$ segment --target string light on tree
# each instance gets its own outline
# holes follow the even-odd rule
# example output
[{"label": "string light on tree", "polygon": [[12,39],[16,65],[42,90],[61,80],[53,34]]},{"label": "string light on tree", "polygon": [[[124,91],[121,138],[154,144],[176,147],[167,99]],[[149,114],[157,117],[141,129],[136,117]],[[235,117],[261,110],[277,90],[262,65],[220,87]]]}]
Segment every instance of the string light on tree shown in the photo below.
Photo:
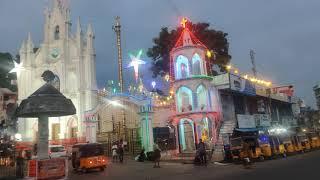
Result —
[{"label": "string light on tree", "polygon": [[131,67],[135,68],[134,69],[135,74],[135,78],[136,82],[138,81],[139,73],[139,65],[146,64],[146,62],[140,59],[143,51],[142,50],[141,48],[136,56],[135,56],[131,54],[129,54],[131,61],[128,66],[128,68]]}]

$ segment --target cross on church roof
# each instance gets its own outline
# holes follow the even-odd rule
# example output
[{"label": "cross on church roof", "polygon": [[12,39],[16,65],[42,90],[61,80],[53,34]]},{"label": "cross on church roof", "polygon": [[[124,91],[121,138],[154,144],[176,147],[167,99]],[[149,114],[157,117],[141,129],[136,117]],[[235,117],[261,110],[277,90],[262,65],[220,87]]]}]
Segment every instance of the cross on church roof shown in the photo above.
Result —
[{"label": "cross on church roof", "polygon": [[183,17],[180,23],[184,29],[185,27],[186,29],[186,24],[188,20],[184,17]]}]

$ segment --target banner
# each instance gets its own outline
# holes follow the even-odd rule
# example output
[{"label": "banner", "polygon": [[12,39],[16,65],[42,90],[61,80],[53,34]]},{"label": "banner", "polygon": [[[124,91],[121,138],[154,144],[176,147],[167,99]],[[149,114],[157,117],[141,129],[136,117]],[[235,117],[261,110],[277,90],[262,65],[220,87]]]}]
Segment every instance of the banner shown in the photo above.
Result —
[{"label": "banner", "polygon": [[259,127],[270,127],[271,125],[271,119],[269,114],[254,114],[254,117],[256,122],[256,126]]},{"label": "banner", "polygon": [[249,115],[237,114],[238,127],[241,128],[256,128],[256,124],[255,119],[253,115]]},{"label": "banner", "polygon": [[292,85],[288,86],[286,86],[276,87],[272,88],[273,95],[274,94],[276,94],[281,93],[286,95],[290,97],[293,96],[294,90]]},{"label": "banner", "polygon": [[60,178],[64,178],[66,175],[66,170],[67,166],[66,163],[66,159],[62,158],[52,158],[54,159],[38,160],[30,160],[28,164],[28,176],[31,177],[37,177],[37,179],[47,179]]},{"label": "banner", "polygon": [[256,95],[256,92],[255,87],[250,81],[243,78],[242,77],[231,74],[230,75],[230,89],[236,91],[237,91],[244,94],[251,95]]}]

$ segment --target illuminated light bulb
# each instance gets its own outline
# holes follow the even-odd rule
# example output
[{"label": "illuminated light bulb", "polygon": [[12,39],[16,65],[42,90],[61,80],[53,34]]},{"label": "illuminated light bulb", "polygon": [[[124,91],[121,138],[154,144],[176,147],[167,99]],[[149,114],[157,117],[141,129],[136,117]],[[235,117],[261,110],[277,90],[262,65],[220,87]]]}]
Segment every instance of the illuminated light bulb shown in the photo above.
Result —
[{"label": "illuminated light bulb", "polygon": [[169,74],[165,75],[165,80],[168,82],[170,80],[170,76],[168,75]]},{"label": "illuminated light bulb", "polygon": [[206,55],[209,59],[210,58],[212,57],[212,54],[210,50],[207,50]]},{"label": "illuminated light bulb", "polygon": [[153,89],[155,89],[156,83],[155,81],[152,81],[151,86],[152,84]]},{"label": "illuminated light bulb", "polygon": [[238,70],[234,70],[234,73],[237,74],[239,73]]},{"label": "illuminated light bulb", "polygon": [[243,76],[244,79],[248,79],[248,75],[247,74]]},{"label": "illuminated light bulb", "polygon": [[229,70],[233,67],[231,65],[227,65],[226,68],[228,70]]}]

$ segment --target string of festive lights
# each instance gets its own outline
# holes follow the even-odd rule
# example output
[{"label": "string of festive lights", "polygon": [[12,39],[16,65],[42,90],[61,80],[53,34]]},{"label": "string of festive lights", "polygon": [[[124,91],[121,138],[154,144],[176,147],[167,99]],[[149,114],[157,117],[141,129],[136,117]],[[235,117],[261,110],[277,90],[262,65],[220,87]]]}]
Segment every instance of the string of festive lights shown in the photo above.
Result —
[{"label": "string of festive lights", "polygon": [[238,69],[238,68],[235,67],[230,64],[229,64],[225,66],[226,70],[230,73],[235,73],[233,74],[239,75],[243,78],[252,82],[253,83],[263,86],[269,87],[272,86],[272,82],[257,78],[253,76],[247,75],[249,74],[244,74],[240,75],[240,73]]}]

